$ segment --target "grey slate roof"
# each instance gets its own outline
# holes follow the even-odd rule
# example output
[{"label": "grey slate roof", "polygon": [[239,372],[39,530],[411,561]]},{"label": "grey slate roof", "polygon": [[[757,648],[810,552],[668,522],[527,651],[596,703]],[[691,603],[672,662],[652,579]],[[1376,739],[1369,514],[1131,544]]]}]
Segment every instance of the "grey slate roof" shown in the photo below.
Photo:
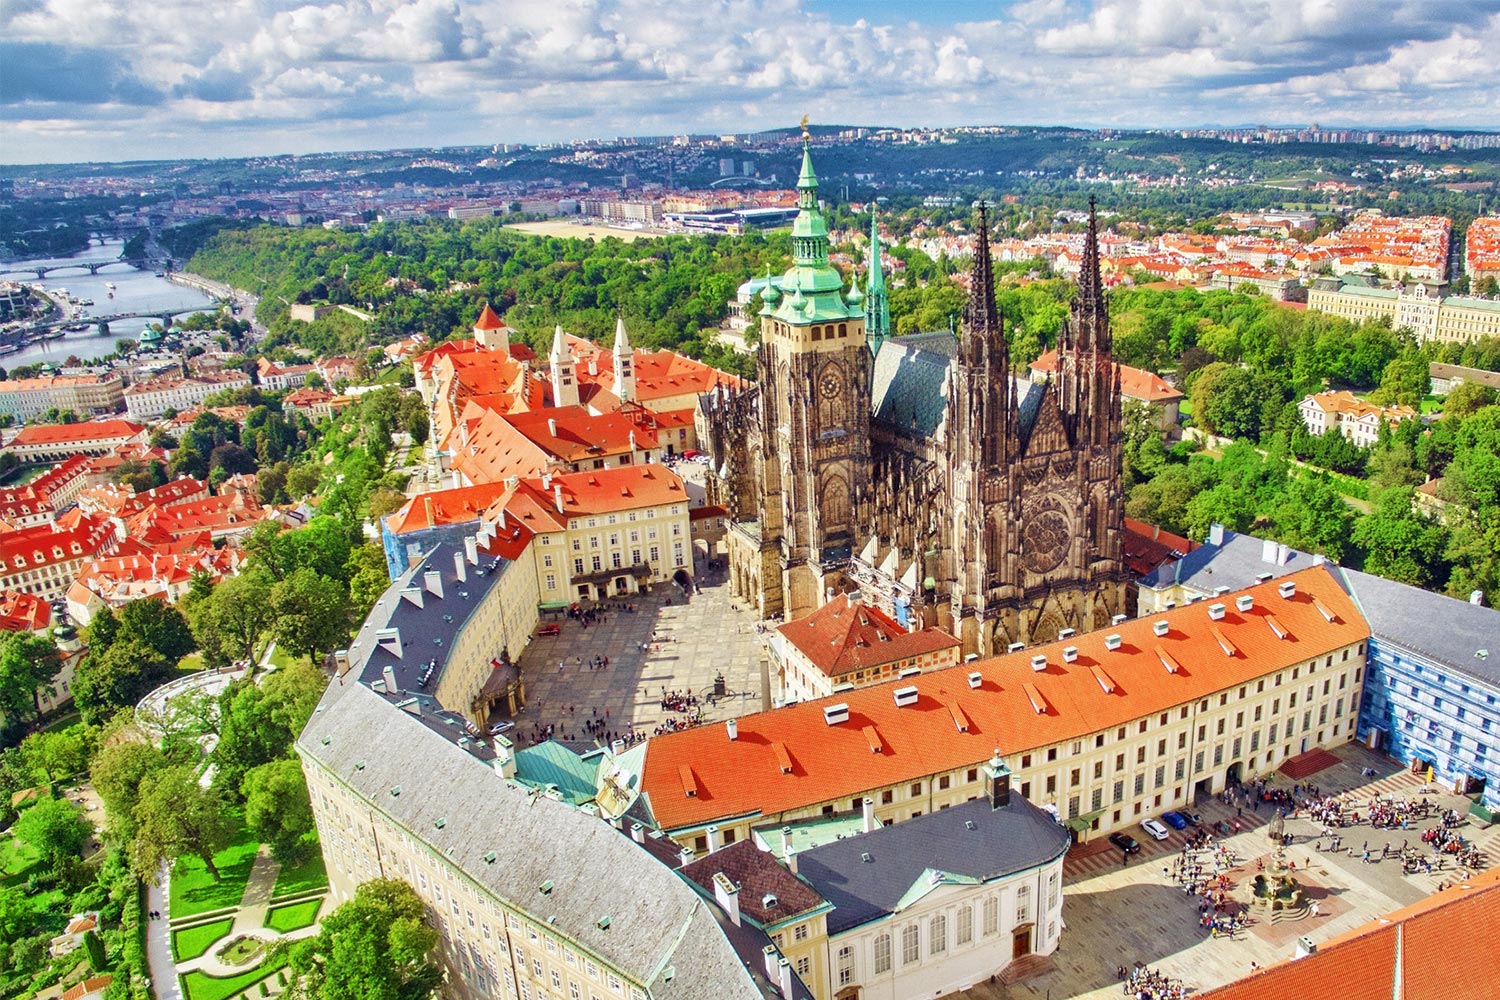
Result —
[{"label": "grey slate roof", "polygon": [[[379,679],[387,664],[395,669],[398,690],[411,691],[435,690],[451,649],[452,639],[491,589],[512,564],[506,559],[480,554],[477,566],[467,566],[465,580],[458,580],[453,554],[463,552],[463,546],[445,542],[437,545],[384,592],[349,646],[350,672],[356,675],[362,672],[367,684]],[[423,589],[421,608],[400,595],[404,587],[424,588],[425,573],[430,570],[438,572],[444,596],[440,597]],[[388,627],[400,629],[402,648],[400,657],[377,642],[375,632]],[[425,684],[421,682],[430,665],[432,673]]]},{"label": "grey slate roof", "polygon": [[[655,998],[759,998],[766,996],[717,924],[712,909],[686,883],[608,823],[545,796],[534,796],[503,778],[489,764],[456,745],[434,738],[421,721],[391,704],[386,697],[347,677],[333,683],[297,743],[299,751],[497,896],[530,913],[644,983]],[[550,879],[553,889],[544,896],[538,888]],[[607,930],[598,926],[604,916],[611,918]],[[498,856],[492,864],[484,859],[491,850]],[[664,970],[674,970],[669,983]]]},{"label": "grey slate roof", "polygon": [[[872,417],[893,429],[925,439],[933,437],[943,422],[948,404],[947,385],[949,365],[958,348],[958,339],[947,331],[890,338],[883,343],[875,357],[872,380]],[[1012,383],[1019,410],[1019,426],[1023,434],[1030,434],[1045,388],[1026,379],[1012,377]]]},{"label": "grey slate roof", "polygon": [[1341,569],[1333,573],[1343,587],[1349,592],[1370,624],[1374,637],[1411,651],[1495,687],[1500,687],[1500,610],[1473,605],[1463,601],[1357,571]]},{"label": "grey slate roof", "polygon": [[983,798],[809,850],[797,855],[798,874],[836,908],[826,917],[830,935],[890,914],[914,886],[929,881],[928,871],[936,870],[965,879],[990,880],[1047,864],[1065,853],[1071,841],[1066,831],[1048,814],[1013,793],[1008,807],[996,810]]},{"label": "grey slate roof", "polygon": [[1280,578],[1314,565],[1312,554],[1289,548],[1286,564],[1279,564],[1263,560],[1263,540],[1250,535],[1225,530],[1223,545],[1217,546],[1206,543],[1178,560],[1163,564],[1140,580],[1142,586],[1159,589],[1178,583],[1209,595],[1220,586],[1235,590],[1255,585],[1260,574],[1270,574],[1272,578]]}]

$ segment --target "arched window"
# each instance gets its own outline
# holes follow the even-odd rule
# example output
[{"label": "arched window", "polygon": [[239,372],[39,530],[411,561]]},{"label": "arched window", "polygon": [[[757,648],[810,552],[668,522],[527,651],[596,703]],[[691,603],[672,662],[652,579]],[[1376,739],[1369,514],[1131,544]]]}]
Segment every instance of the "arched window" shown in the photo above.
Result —
[{"label": "arched window", "polygon": [[973,936],[973,917],[972,908],[966,904],[958,909],[956,923],[956,944],[961,946],[971,943]]},{"label": "arched window", "polygon": [[947,947],[946,930],[946,915],[938,914],[931,919],[929,929],[929,954],[937,955],[945,952]]},{"label": "arched window", "polygon": [[903,965],[910,965],[916,963],[920,958],[919,941],[919,933],[918,926],[914,923],[905,927],[902,932],[903,960]]},{"label": "arched window", "polygon": [[878,975],[890,972],[892,964],[891,937],[887,934],[881,934],[876,937],[873,944],[873,957],[874,973]]}]

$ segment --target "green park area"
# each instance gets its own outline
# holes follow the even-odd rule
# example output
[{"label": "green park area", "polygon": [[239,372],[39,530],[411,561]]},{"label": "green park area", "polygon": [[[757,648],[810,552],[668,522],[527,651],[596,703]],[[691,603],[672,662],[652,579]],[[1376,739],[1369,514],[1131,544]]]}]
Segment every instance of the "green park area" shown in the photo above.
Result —
[{"label": "green park area", "polygon": [[318,913],[323,901],[322,896],[314,899],[273,907],[268,911],[265,926],[281,933],[288,933],[311,925],[316,921]]},{"label": "green park area", "polygon": [[233,917],[228,917],[193,926],[181,928],[173,932],[173,948],[175,958],[179,961],[186,961],[203,955],[219,940],[228,934],[233,925]]},{"label": "green park area", "polygon": [[194,855],[185,855],[179,858],[173,870],[171,885],[170,917],[176,920],[222,909],[236,907],[240,904],[259,845],[258,840],[245,828],[242,816],[232,813],[233,833],[227,845],[213,855],[214,866],[220,871],[217,881],[209,872],[202,859]]},{"label": "green park area", "polygon": [[240,994],[258,995],[258,991],[251,992],[258,983],[268,979],[286,963],[282,960],[260,965],[249,971],[230,977],[213,977],[197,971],[187,973],[179,977],[187,1000],[227,1000]]},{"label": "green park area", "polygon": [[272,893],[273,900],[327,888],[328,882],[325,866],[320,852],[313,851],[307,859],[299,863],[284,865],[279,872]]}]

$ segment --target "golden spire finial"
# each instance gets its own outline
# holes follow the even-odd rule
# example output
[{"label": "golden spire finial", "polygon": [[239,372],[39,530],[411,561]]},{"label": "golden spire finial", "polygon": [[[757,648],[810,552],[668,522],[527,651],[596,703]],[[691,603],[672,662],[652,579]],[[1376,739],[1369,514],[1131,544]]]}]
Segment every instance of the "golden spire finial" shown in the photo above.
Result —
[{"label": "golden spire finial", "polygon": [[808,129],[809,117],[808,115],[804,114],[800,122],[801,130],[801,136],[804,142],[810,141],[811,136]]}]

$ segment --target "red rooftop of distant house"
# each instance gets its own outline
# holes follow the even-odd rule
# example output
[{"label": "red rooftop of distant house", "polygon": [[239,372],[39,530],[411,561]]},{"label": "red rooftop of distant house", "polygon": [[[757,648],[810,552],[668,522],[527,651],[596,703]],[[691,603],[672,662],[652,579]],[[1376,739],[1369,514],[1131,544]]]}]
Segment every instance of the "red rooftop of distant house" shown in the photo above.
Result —
[{"label": "red rooftop of distant house", "polygon": [[98,421],[88,421],[69,424],[30,425],[24,428],[8,443],[12,446],[62,444],[130,437],[141,434],[146,430],[145,426],[122,419],[107,419]]},{"label": "red rooftop of distant house", "polygon": [[[1127,397],[1148,402],[1165,402],[1184,398],[1184,394],[1170,385],[1165,380],[1151,372],[1129,366],[1116,364],[1120,377],[1122,394]],[[1058,371],[1057,350],[1049,350],[1031,363],[1030,367],[1035,372],[1053,374]]]},{"label": "red rooftop of distant house", "polygon": [[[1224,595],[1225,617],[1214,622],[1207,602],[1173,608],[1153,618],[1127,621],[1107,631],[1121,636],[1120,648],[1108,650],[1105,629],[1017,652],[740,718],[737,740],[729,740],[722,726],[699,726],[649,739],[642,783],[663,830],[682,831],[731,816],[775,815],[926,775],[978,765],[996,748],[1010,755],[1072,740],[1168,710],[1370,638],[1370,627],[1325,567],[1312,568],[1238,592],[1254,600],[1251,610],[1239,612],[1235,595]],[[893,703],[892,684],[917,686],[918,702],[903,708]],[[835,701],[848,705],[848,723],[827,726],[822,709]],[[791,756],[792,770],[788,774],[775,758],[778,744]],[[874,727],[883,751],[872,755],[866,727]],[[1280,597],[1279,587],[1289,582],[1296,588],[1291,597]],[[1169,623],[1165,636],[1154,634],[1155,620]],[[691,796],[683,786],[683,774],[690,774],[695,786]],[[1063,661],[1065,646],[1077,650],[1073,663]],[[980,673],[980,687],[970,688],[968,674]],[[1043,670],[1032,666],[1036,656],[1046,657]],[[1226,653],[1219,636],[1230,642],[1233,654]],[[1267,623],[1274,614],[1279,630]]]},{"label": "red rooftop of distant house", "polygon": [[494,501],[505,493],[505,483],[499,482],[428,492],[416,495],[397,511],[385,518],[384,526],[396,535],[446,524],[462,523],[477,520]]},{"label": "red rooftop of distant house", "polygon": [[49,626],[51,619],[50,607],[46,601],[36,595],[13,590],[0,590],[0,631],[43,631]]}]

